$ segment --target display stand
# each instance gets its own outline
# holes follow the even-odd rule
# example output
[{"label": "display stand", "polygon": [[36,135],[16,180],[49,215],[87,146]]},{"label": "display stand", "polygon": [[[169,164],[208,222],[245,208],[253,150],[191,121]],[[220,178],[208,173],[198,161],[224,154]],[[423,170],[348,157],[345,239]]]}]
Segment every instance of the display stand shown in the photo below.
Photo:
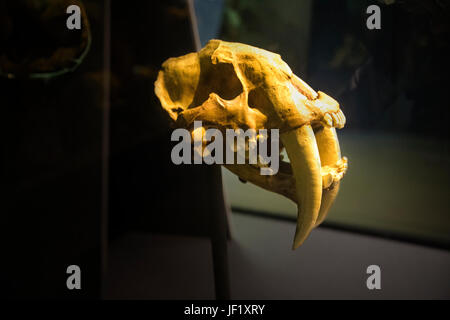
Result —
[{"label": "display stand", "polygon": [[[227,241],[230,237],[229,217],[227,207],[225,203],[222,182],[221,170],[220,166],[216,166],[212,171],[214,176],[212,180],[220,182],[215,184],[211,193],[214,195],[211,199],[210,207],[214,209],[210,214],[210,236],[212,248],[213,263],[216,300],[229,300],[230,296],[229,273],[228,262]],[[187,0],[195,49],[198,51],[201,49],[201,42],[198,30],[197,19],[195,12],[194,0]]]},{"label": "display stand", "polygon": [[215,166],[212,171],[214,175],[213,181],[218,181],[212,192],[215,196],[211,198],[211,207],[213,209],[210,215],[210,228],[211,232],[210,236],[212,249],[215,288],[216,300],[230,300],[229,270],[228,265],[228,257],[227,242],[230,237],[229,217],[227,207],[224,198],[222,183],[221,169],[220,166]]}]

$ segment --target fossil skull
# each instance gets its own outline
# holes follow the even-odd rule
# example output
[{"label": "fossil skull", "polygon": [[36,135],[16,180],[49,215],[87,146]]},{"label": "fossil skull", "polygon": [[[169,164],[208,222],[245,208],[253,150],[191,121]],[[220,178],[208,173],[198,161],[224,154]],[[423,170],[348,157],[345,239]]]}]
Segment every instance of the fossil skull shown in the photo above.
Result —
[{"label": "fossil skull", "polygon": [[249,181],[263,188],[283,195],[297,203],[298,209],[297,226],[293,245],[293,249],[299,247],[307,237],[312,229],[323,221],[338,192],[340,181],[347,169],[347,159],[341,155],[335,128],[342,128],[345,123],[345,118],[336,101],[324,93],[315,91],[293,73],[289,67],[278,54],[244,44],[227,42],[219,40],[211,40],[202,50],[165,61],[155,83],[155,92],[175,126],[192,130],[193,121],[201,120],[205,127],[211,127],[219,129],[280,129],[280,147],[286,149],[290,163],[281,161],[279,173],[271,176],[260,175],[259,164],[226,164],[225,167],[245,181]]}]

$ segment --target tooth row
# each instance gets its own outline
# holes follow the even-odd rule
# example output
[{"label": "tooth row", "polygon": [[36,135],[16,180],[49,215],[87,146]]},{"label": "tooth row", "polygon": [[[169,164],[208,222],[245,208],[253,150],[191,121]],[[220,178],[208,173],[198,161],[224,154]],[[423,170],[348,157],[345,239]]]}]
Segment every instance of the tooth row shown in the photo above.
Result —
[{"label": "tooth row", "polygon": [[334,127],[339,129],[343,128],[346,122],[346,120],[345,116],[341,110],[340,109],[336,112],[332,113],[326,113],[323,118],[322,121],[323,124],[330,127]]}]

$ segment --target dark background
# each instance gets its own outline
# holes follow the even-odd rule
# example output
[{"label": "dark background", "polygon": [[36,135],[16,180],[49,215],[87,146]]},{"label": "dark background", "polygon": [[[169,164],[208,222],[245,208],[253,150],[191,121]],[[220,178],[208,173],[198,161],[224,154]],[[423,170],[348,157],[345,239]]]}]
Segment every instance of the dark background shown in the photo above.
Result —
[{"label": "dark background", "polygon": [[[195,50],[188,7],[185,1],[162,1],[116,2],[85,0],[85,5],[93,43],[88,54],[75,71],[60,76],[31,79],[32,70],[17,70],[14,80],[3,74],[0,80],[0,99],[2,179],[3,246],[2,255],[3,295],[9,298],[99,298],[104,296],[105,275],[108,265],[108,248],[124,236],[133,232],[204,236],[211,236],[212,212],[224,211],[220,170],[214,166],[173,166],[170,160],[170,129],[153,91],[153,85],[162,62],[169,57],[178,56]],[[322,1],[312,1],[310,17],[290,18],[289,11],[295,10],[285,1],[228,1],[223,3],[223,20],[218,35],[225,40],[239,41],[279,52],[285,61],[313,87],[332,94],[341,104],[347,119],[347,129],[357,132],[392,132],[412,134],[442,141],[441,148],[448,150],[449,131],[446,122],[449,112],[447,80],[449,72],[449,1],[399,1],[392,5],[376,2],[383,8],[382,30],[371,32],[365,28],[365,7],[373,1]],[[29,2],[4,0],[0,2],[1,32],[0,51],[0,71],[6,68],[5,57],[23,65],[39,56],[47,57],[58,47],[79,46],[81,35],[68,32],[61,16],[47,22]],[[66,287],[66,267],[72,264],[80,265],[82,271],[83,291],[69,291]],[[309,19],[310,30],[302,36],[300,30],[302,19]],[[205,258],[200,253],[189,260]],[[45,5],[52,6],[56,1],[47,0]],[[63,21],[62,31],[54,26]]]},{"label": "dark background", "polygon": [[[3,292],[9,298],[97,298],[101,296],[103,274],[106,269],[107,245],[105,238],[113,241],[125,232],[136,231],[208,235],[209,212],[221,210],[221,192],[220,171],[215,167],[174,166],[170,159],[170,129],[153,92],[153,85],[162,62],[169,57],[181,55],[194,50],[188,9],[185,1],[140,2],[138,6],[117,2],[110,11],[103,1],[85,1],[93,39],[89,54],[76,71],[57,77],[50,76],[43,80],[30,79],[29,73],[17,73],[14,79],[1,78],[2,98],[2,178],[5,248],[3,263],[6,286]],[[5,36],[9,41],[0,51],[12,60],[25,62],[35,57],[50,55],[57,46],[67,46],[65,39],[74,35],[67,30],[59,34],[52,34],[52,28],[29,2],[2,1],[3,12],[8,18]],[[83,291],[69,291],[66,287],[66,268],[72,264],[80,265],[83,278]],[[56,2],[46,0],[45,5],[52,7]],[[23,11],[34,19],[23,19]],[[44,24],[36,31],[35,23]],[[31,42],[31,46],[16,45]],[[105,87],[105,81],[110,82],[110,88]],[[108,58],[111,62],[110,66],[104,63]],[[105,89],[112,94],[105,97]],[[111,24],[107,22],[109,11]]]}]

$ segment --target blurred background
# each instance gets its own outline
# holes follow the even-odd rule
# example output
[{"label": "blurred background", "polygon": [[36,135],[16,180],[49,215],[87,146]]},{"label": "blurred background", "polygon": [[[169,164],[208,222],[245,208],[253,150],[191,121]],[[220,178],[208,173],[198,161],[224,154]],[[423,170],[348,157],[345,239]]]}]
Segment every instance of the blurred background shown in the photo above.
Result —
[{"label": "blurred background", "polygon": [[[450,298],[450,265],[450,195],[449,101],[446,96],[450,69],[450,1],[441,0],[393,0],[377,1],[343,0],[178,0],[137,2],[49,0],[0,0],[0,61],[2,168],[3,257],[1,269],[6,278],[2,295],[12,298],[212,299],[217,296],[218,284],[227,283],[233,299],[387,298]],[[175,166],[170,161],[171,129],[152,88],[164,60],[195,51],[212,38],[241,42],[279,53],[301,79],[338,100],[348,120],[345,128],[338,131],[342,153],[349,158],[349,170],[341,185],[340,193],[323,227],[318,228],[298,251],[291,252],[290,247],[295,228],[296,206],[285,198],[241,181],[227,170],[211,166]],[[365,286],[367,265],[379,264],[383,271],[383,291],[370,293]],[[66,290],[66,267],[74,263],[83,271],[83,290]],[[82,8],[82,30],[66,29],[66,6],[76,4]],[[381,30],[368,30],[366,8],[373,3],[381,8]]]},{"label": "blurred background", "polygon": [[[340,194],[327,219],[328,225],[336,225],[450,247],[450,186],[447,181],[450,177],[449,125],[438,121],[449,117],[450,103],[447,94],[450,48],[450,3],[446,1],[293,1],[231,1],[198,1],[199,33],[205,37],[218,37],[226,40],[246,43],[279,53],[296,74],[317,90],[324,91],[338,101],[347,119],[345,128],[338,131],[342,152],[349,160],[349,170],[342,184]],[[244,185],[224,169],[226,191],[234,208],[243,211],[260,211],[292,218],[296,217],[296,206],[287,202],[281,197],[248,184]],[[381,9],[381,30],[370,30],[365,26],[368,15],[365,8],[376,3]],[[201,7],[211,6],[222,12],[220,30],[214,36],[201,29],[211,30],[209,20],[212,15],[203,13]]]}]

